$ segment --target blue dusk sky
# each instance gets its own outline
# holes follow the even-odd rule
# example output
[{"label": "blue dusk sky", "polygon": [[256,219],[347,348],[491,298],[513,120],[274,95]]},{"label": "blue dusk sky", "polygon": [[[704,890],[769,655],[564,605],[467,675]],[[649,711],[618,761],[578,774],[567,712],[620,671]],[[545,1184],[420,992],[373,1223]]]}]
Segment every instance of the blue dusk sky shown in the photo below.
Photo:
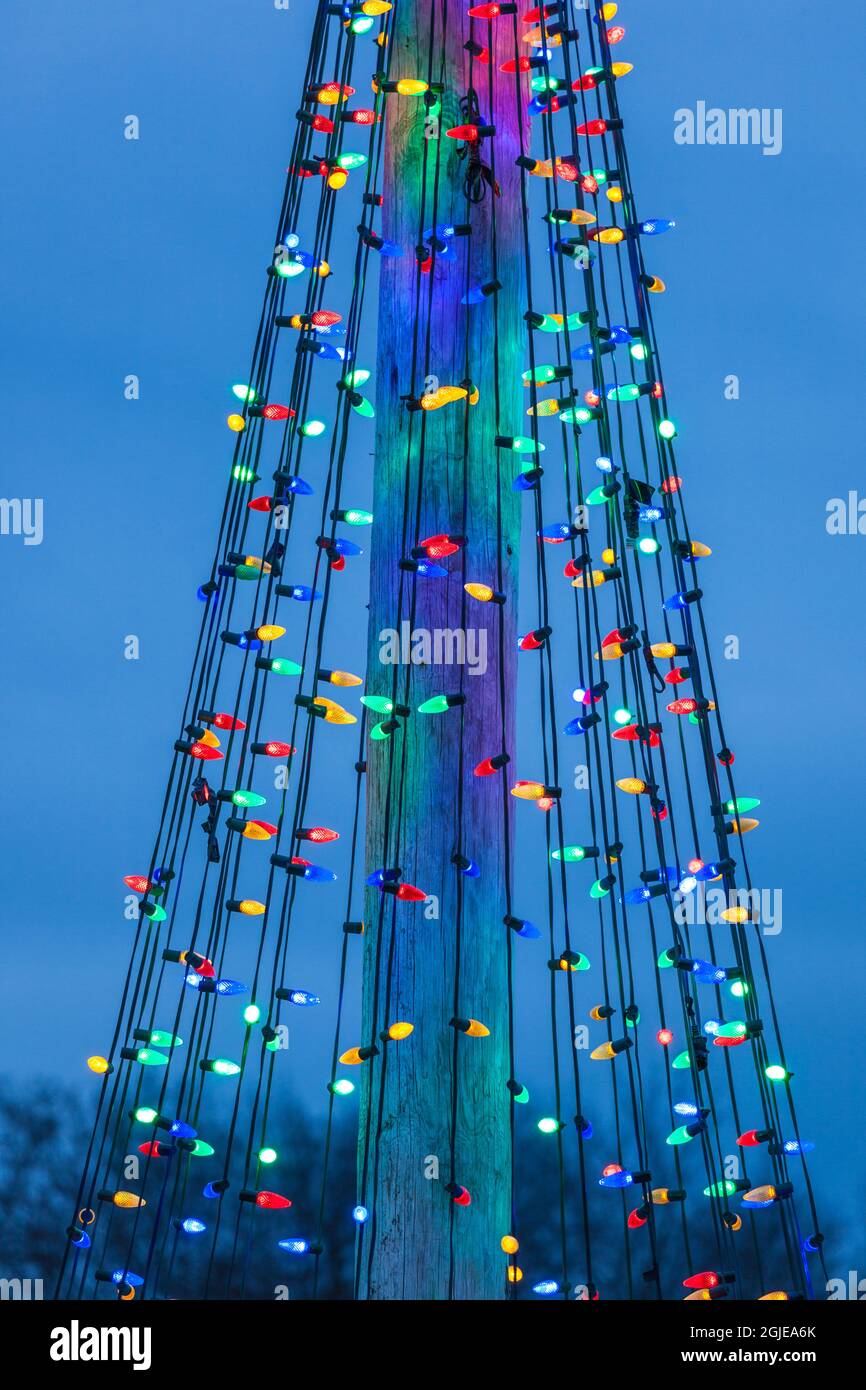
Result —
[{"label": "blue dusk sky", "polygon": [[[248,370],[314,11],[304,0],[280,11],[268,0],[16,2],[4,17],[3,364],[3,497],[43,499],[42,544],[0,535],[3,652],[2,902],[5,928],[2,1054],[8,1077],[93,1088],[83,1059],[107,1046],[131,939],[121,876],[146,870],[199,621],[196,587],[209,573],[230,451],[228,385]],[[866,1128],[862,1121],[863,906],[863,744],[854,694],[864,679],[862,620],[866,536],[828,533],[827,502],[866,487],[860,448],[864,393],[834,355],[863,330],[862,222],[865,211],[849,134],[860,127],[864,7],[819,13],[805,0],[770,0],[759,6],[631,1],[620,7],[634,72],[619,89],[641,215],[676,218],[676,233],[659,241],[652,267],[669,285],[654,307],[693,533],[714,548],[702,576],[727,731],[737,756],[738,791],[761,797],[760,828],[748,843],[755,882],[783,891],[783,931],[765,940],[804,1134],[817,1142],[812,1168],[820,1209],[860,1226],[866,1189]],[[675,112],[701,104],[781,110],[781,150],[677,143]],[[523,1074],[543,1102],[549,1086],[549,1040],[534,1033],[531,1020],[546,1007],[547,973],[541,968],[521,982],[518,1040]],[[293,1086],[311,1106],[320,1106],[334,1015],[324,1007],[298,1038]],[[297,980],[327,994],[335,982],[339,936],[314,923],[297,933]],[[331,664],[362,670],[365,635],[355,597],[338,596],[331,610]],[[520,692],[521,734],[532,742],[537,690],[533,680]],[[371,505],[373,460],[360,457],[354,503]],[[831,1257],[835,1270],[858,1266],[860,1240],[854,1237]],[[542,882],[527,835],[518,872]],[[140,139],[124,140],[124,117],[139,116]],[[140,377],[140,400],[123,398],[128,374]],[[140,659],[124,660],[124,638],[138,636]],[[739,638],[739,659],[725,660],[723,638]],[[725,399],[728,376],[739,378],[739,399]]]}]

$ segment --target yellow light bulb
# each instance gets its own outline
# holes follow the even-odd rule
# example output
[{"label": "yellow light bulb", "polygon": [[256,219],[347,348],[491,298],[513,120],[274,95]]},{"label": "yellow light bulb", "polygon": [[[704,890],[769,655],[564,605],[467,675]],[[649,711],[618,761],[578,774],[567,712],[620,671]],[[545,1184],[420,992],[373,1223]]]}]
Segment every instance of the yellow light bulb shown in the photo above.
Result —
[{"label": "yellow light bulb", "polygon": [[493,596],[494,590],[485,584],[471,582],[464,585],[464,590],[471,597],[481,602],[489,602]]},{"label": "yellow light bulb", "polygon": [[95,1074],[100,1075],[104,1074],[110,1069],[110,1065],[107,1059],[101,1056],[95,1055],[88,1058],[86,1063],[89,1069]]},{"label": "yellow light bulb", "polygon": [[748,908],[741,906],[737,906],[724,909],[721,914],[722,920],[731,923],[744,923],[750,921],[750,914]]},{"label": "yellow light bulb", "polygon": [[207,746],[215,749],[220,747],[220,741],[211,731],[206,730],[198,740],[198,742]]},{"label": "yellow light bulb", "polygon": [[139,1195],[128,1191],[120,1190],[115,1193],[112,1199],[114,1205],[123,1209],[135,1209],[147,1205],[146,1199],[141,1198]]},{"label": "yellow light bulb", "polygon": [[612,1044],[610,1042],[607,1042],[595,1048],[590,1055],[591,1060],[608,1060],[614,1058],[615,1054]]},{"label": "yellow light bulb", "polygon": [[256,636],[262,641],[270,641],[275,640],[286,634],[286,629],[279,625],[265,625],[259,627],[256,631]]},{"label": "yellow light bulb", "polygon": [[227,424],[230,430],[239,433],[245,429],[245,420],[240,414],[232,413],[227,418]]},{"label": "yellow light bulb", "polygon": [[482,1037],[489,1036],[490,1030],[482,1023],[474,1019],[470,1019],[468,1028],[466,1031],[467,1036],[476,1037]]},{"label": "yellow light bulb", "polygon": [[520,782],[511,789],[511,795],[519,799],[528,800],[536,800],[544,795],[544,785],[536,782]]},{"label": "yellow light bulb", "polygon": [[255,900],[242,900],[239,905],[239,910],[242,915],[255,916],[261,915],[265,912],[266,908],[264,904]]},{"label": "yellow light bulb", "polygon": [[634,65],[627,62],[619,61],[611,64],[611,71],[616,79],[629,74],[633,71]]},{"label": "yellow light bulb", "polygon": [[469,393],[463,388],[452,386],[442,386],[433,392],[421,396],[420,401],[421,408],[425,410],[435,410],[456,400],[465,398]]},{"label": "yellow light bulb", "polygon": [[614,565],[616,558],[615,552],[612,548],[607,548],[602,551],[601,557],[604,564]]},{"label": "yellow light bulb", "polygon": [[610,202],[620,204],[623,200],[623,190],[618,186],[614,185],[606,188],[606,196]]},{"label": "yellow light bulb", "polygon": [[523,1277],[523,1271],[517,1266],[509,1265],[507,1271],[508,1281],[514,1283],[520,1282]]},{"label": "yellow light bulb", "polygon": [[617,4],[611,1],[612,2],[603,4],[601,10],[602,18],[606,21],[613,19],[617,12],[618,8]]},{"label": "yellow light bulb", "polygon": [[600,228],[596,233],[590,234],[595,241],[604,244],[617,244],[623,241],[625,234],[621,228],[615,227]]},{"label": "yellow light bulb", "polygon": [[559,412],[560,408],[560,401],[556,398],[548,398],[538,402],[536,407],[529,406],[526,411],[527,416],[549,417]]},{"label": "yellow light bulb", "polygon": [[407,1022],[397,1022],[389,1026],[388,1031],[388,1036],[393,1040],[401,1040],[409,1036],[414,1030],[414,1025]]},{"label": "yellow light bulb", "polygon": [[339,1059],[340,1063],[347,1065],[358,1065],[362,1063],[364,1059],[360,1056],[360,1050],[357,1046],[348,1050],[341,1055]]},{"label": "yellow light bulb", "polygon": [[665,1188],[659,1188],[651,1190],[651,1198],[654,1205],[665,1205],[669,1204],[669,1189]]},{"label": "yellow light bulb", "polygon": [[519,1249],[519,1241],[512,1235],[506,1235],[501,1238],[500,1245],[502,1251],[508,1255],[516,1254]]},{"label": "yellow light bulb", "polygon": [[[577,588],[582,589],[588,587],[598,587],[606,582],[607,576],[603,571],[597,569],[593,569],[589,577],[583,574],[579,575],[571,581],[571,586]],[[587,582],[587,577],[590,581],[589,585]]]},{"label": "yellow light bulb", "polygon": [[760,1296],[759,1297],[758,1301],[788,1301],[788,1294],[784,1291],[776,1290]]},{"label": "yellow light bulb", "polygon": [[242,837],[255,841],[269,840],[270,833],[254,822],[248,822],[245,826]]},{"label": "yellow light bulb", "polygon": [[666,283],[659,277],[654,276],[647,287],[649,292],[656,293],[663,293],[666,289]]},{"label": "yellow light bulb", "polygon": [[402,95],[420,95],[428,90],[428,84],[420,80],[411,78],[405,78],[397,80],[396,87],[397,92]]},{"label": "yellow light bulb", "polygon": [[684,1301],[708,1301],[712,1297],[709,1289],[705,1288],[696,1290],[686,1295]]},{"label": "yellow light bulb", "polygon": [[650,649],[653,656],[657,658],[670,658],[676,656],[676,648],[675,644],[668,642],[652,643]]},{"label": "yellow light bulb", "polygon": [[[623,654],[621,643],[611,643],[606,645],[602,649],[602,660],[612,660],[622,658]],[[596,652],[596,659],[598,655]]]},{"label": "yellow light bulb", "polygon": [[709,557],[712,553],[711,548],[700,542],[696,541],[691,543],[691,553],[694,557],[703,558]]},{"label": "yellow light bulb", "polygon": [[647,790],[647,784],[640,779],[632,777],[625,777],[627,778],[618,779],[616,784],[618,788],[629,794],[641,794]]},{"label": "yellow light bulb", "polygon": [[344,169],[339,167],[330,171],[327,181],[328,187],[334,190],[338,190],[345,186],[348,179],[348,172]]},{"label": "yellow light bulb", "polygon": [[757,819],[746,817],[741,817],[730,822],[729,827],[729,833],[736,835],[743,835],[753,830],[758,827],[760,823]]},{"label": "yellow light bulb", "polygon": [[570,213],[569,221],[571,225],[590,225],[596,222],[596,215],[582,209],[572,209]]},{"label": "yellow light bulb", "polygon": [[343,687],[351,687],[359,685],[363,683],[362,678],[349,672],[339,670],[331,671],[330,679],[330,683],[336,686]]},{"label": "yellow light bulb", "polygon": [[748,1202],[763,1203],[773,1201],[776,1197],[776,1188],[771,1184],[766,1184],[747,1191],[742,1199]]},{"label": "yellow light bulb", "polygon": [[349,725],[357,722],[356,716],[352,715],[336,702],[322,696],[316,696],[312,703],[324,707],[326,711],[325,722],[334,725]]}]

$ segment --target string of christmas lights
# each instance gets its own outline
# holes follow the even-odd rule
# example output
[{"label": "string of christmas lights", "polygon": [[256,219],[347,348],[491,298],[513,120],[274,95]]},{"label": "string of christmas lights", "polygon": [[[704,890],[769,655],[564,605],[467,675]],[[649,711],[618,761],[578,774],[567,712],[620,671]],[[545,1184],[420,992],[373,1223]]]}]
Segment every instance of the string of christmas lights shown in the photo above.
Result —
[{"label": "string of christmas lights", "polygon": [[[377,1297],[394,1221],[395,1164],[413,1162],[393,1140],[408,1077],[445,1078],[438,1124],[447,1150],[432,1202],[447,1203],[445,1274],[433,1297],[459,1298],[492,1267],[506,1297],[584,1297],[809,1297],[811,1260],[824,1263],[820,1230],[780,1031],[744,840],[760,800],[737,794],[699,585],[712,549],[691,534],[652,307],[667,285],[646,265],[673,219],[639,216],[617,90],[633,67],[618,56],[627,34],[612,3],[583,10],[564,0],[538,7],[364,0],[318,8],[249,376],[233,386],[233,452],[211,574],[199,590],[202,618],[149,869],[124,878],[139,904],[131,958],[110,1043],[87,1063],[102,1084],[56,1296],[172,1297],[191,1240],[207,1251],[203,1297],[242,1297],[263,1243],[290,1267],[308,1257],[318,1292],[336,1107],[355,1091],[360,1102],[354,1294]],[[330,604],[359,562],[358,530],[375,532],[378,513],[354,504],[366,479],[357,458],[371,432],[399,458],[398,545],[386,592],[395,633],[436,611],[430,592],[457,589],[461,634],[481,612],[494,649],[486,719],[464,662],[456,675],[428,658],[358,675],[328,663],[341,646]],[[298,1211],[281,1187],[272,1118],[288,1016],[320,1005],[319,983],[295,980],[295,933],[334,916],[336,862],[348,874],[331,986],[335,1012],[317,1209]],[[442,767],[454,767],[448,848],[432,882],[412,882],[400,866],[418,857],[416,729],[442,728]],[[517,1164],[522,1146],[554,1141],[559,1267],[525,1270]],[[544,1107],[517,1075],[521,982],[543,972],[549,987],[550,1084]],[[442,901],[447,1017],[402,1017],[406,960],[423,959],[427,905]],[[405,265],[405,356],[367,368],[370,280],[386,295]],[[388,238],[391,127],[418,147],[404,183],[414,245]],[[493,403],[495,480],[485,535],[472,506],[476,415]],[[320,825],[322,745],[343,737],[346,823]],[[535,540],[534,588],[524,580],[521,609],[533,626],[519,634],[509,516],[519,502]],[[504,924],[495,1000],[468,966],[481,914]],[[345,1049],[343,1011],[353,947],[365,951],[364,1036]],[[508,1151],[494,1171],[473,1170],[481,1124],[467,1099],[491,1093],[492,1142]],[[502,829],[496,859],[476,856],[479,798],[487,784]],[[452,319],[461,380],[441,380],[441,316]],[[621,1283],[604,1285],[605,1248],[615,1222],[622,1227]],[[716,925],[688,908],[715,884],[727,902]],[[453,487],[441,487],[439,418],[449,422]],[[514,751],[515,684],[536,718]],[[357,875],[362,792],[372,773],[363,880]],[[333,256],[346,263],[351,291],[332,307]],[[355,105],[357,83],[373,49],[371,106]],[[274,808],[263,791],[275,766],[286,769]],[[345,238],[347,203],[359,210],[356,238]],[[385,374],[400,374],[398,423]],[[564,785],[573,747],[584,782]],[[783,1254],[765,1269],[768,1228]],[[408,72],[409,33],[426,60]],[[517,284],[525,298],[519,325],[510,309]],[[310,512],[321,494],[311,560]],[[256,493],[273,460],[273,490]],[[352,918],[363,886],[364,922]],[[511,412],[518,384],[525,415]]]}]

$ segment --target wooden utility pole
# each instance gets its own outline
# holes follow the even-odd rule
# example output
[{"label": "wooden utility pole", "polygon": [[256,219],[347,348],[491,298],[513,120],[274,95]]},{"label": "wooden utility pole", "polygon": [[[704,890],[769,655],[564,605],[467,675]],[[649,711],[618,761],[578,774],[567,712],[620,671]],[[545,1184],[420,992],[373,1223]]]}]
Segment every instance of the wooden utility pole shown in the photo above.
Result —
[{"label": "wooden utility pole", "polygon": [[[375,460],[367,694],[391,694],[395,667],[382,663],[383,633],[408,619],[415,587],[414,631],[452,633],[465,626],[476,631],[475,655],[487,654],[484,674],[446,664],[412,665],[408,703],[413,711],[390,740],[368,742],[366,870],[400,865],[402,877],[439,901],[424,906],[368,890],[365,903],[363,1043],[376,1039],[381,1053],[363,1065],[360,1160],[371,1217],[361,1236],[359,1296],[380,1299],[496,1299],[506,1296],[506,1259],[498,1244],[510,1225],[509,1052],[503,777],[513,778],[520,498],[511,490],[519,459],[494,443],[495,436],[527,433],[523,364],[526,298],[518,158],[520,147],[515,76],[498,70],[515,52],[511,17],[474,24],[474,39],[491,50],[491,66],[472,60],[463,46],[471,35],[465,0],[435,3],[433,82],[443,81],[437,146],[430,136],[423,97],[387,96],[381,235],[402,248],[402,256],[380,258]],[[456,1206],[449,1194],[457,931],[459,869],[455,867],[461,724],[463,728],[463,853],[481,867],[479,879],[462,878],[458,1013],[483,1021],[490,1037],[457,1036],[456,1181],[470,1190],[471,1206]],[[445,130],[471,120],[460,104],[474,82],[482,122],[491,122],[488,82],[493,71],[495,137],[479,147],[488,164],[493,143],[500,197],[490,188],[468,211],[464,184],[468,163]],[[414,579],[399,566],[419,539],[443,533],[466,536],[466,578],[505,592],[505,606],[465,599],[462,554],[443,560],[449,578]],[[428,77],[430,5],[400,3],[390,46],[390,79]],[[444,387],[466,378],[467,332],[469,375],[480,394],[475,406],[462,401],[411,416],[402,397],[412,393],[422,395],[427,371]],[[469,221],[472,234],[452,240],[457,260],[440,259],[418,280],[419,229]],[[505,747],[513,761],[503,774],[474,777],[475,764],[503,750],[500,657],[504,665]],[[491,243],[495,197],[498,298],[465,308],[460,297],[494,277]],[[416,713],[431,696],[457,692],[463,686],[467,704],[436,716]],[[414,1023],[414,1034],[402,1042],[379,1043],[379,1030],[397,1020]],[[494,312],[498,315],[499,418],[495,393]],[[398,667],[397,698],[403,700],[407,667]],[[438,63],[447,11],[444,68]],[[500,534],[504,568],[497,574]]]}]

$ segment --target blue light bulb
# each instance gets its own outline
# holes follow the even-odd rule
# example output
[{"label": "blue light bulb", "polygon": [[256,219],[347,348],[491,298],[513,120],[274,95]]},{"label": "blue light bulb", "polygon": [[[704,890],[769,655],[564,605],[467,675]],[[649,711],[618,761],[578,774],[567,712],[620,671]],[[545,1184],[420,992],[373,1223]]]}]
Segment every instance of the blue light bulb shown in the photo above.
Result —
[{"label": "blue light bulb", "polygon": [[354,1221],[359,1224],[362,1224],[366,1222],[369,1216],[368,1209],[364,1206],[359,1204],[354,1207],[352,1214]]},{"label": "blue light bulb", "polygon": [[321,1001],[319,996],[302,990],[291,990],[289,997],[289,1002],[295,1005],[304,1007],[318,1005]]}]

